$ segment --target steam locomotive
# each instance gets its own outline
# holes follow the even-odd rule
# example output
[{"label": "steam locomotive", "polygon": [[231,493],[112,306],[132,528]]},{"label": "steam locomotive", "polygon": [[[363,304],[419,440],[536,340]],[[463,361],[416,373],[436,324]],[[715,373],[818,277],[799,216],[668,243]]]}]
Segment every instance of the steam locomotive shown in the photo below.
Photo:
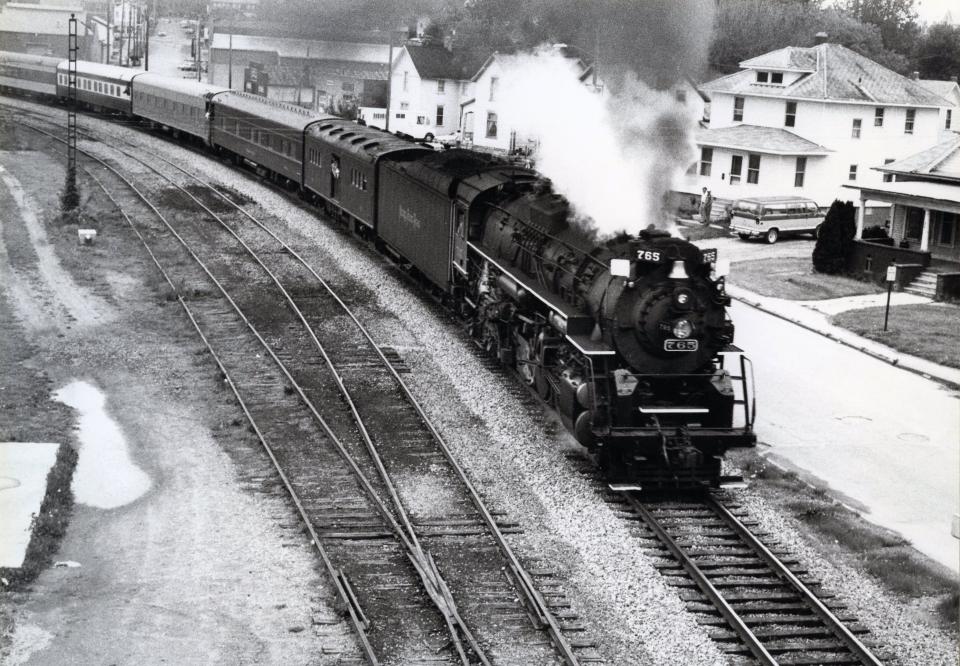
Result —
[{"label": "steam locomotive", "polygon": [[[748,390],[749,362],[733,344],[734,328],[725,311],[729,303],[715,251],[703,251],[684,240],[652,228],[600,242],[576,222],[567,202],[537,173],[488,154],[458,149],[439,152],[376,129],[272,100],[211,85],[93,63],[77,63],[77,100],[87,107],[140,120],[210,150],[281,185],[293,189],[406,266],[464,318],[477,342],[516,372],[556,412],[579,443],[596,454],[610,482],[650,489],[711,487],[721,483],[721,459],[729,448],[754,446],[752,403]],[[70,75],[63,61],[0,52],[0,89],[65,101]],[[728,357],[739,358],[739,376],[724,366]]]}]

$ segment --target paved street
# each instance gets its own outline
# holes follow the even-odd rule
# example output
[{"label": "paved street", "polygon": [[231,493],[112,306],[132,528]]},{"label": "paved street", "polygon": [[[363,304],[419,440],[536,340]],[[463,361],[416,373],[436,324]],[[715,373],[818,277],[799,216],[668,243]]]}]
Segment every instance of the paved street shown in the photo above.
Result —
[{"label": "paved street", "polygon": [[737,328],[737,344],[746,349],[756,366],[758,414],[757,431],[769,457],[801,473],[825,483],[872,521],[899,532],[922,551],[956,571],[960,568],[960,547],[950,533],[951,516],[960,510],[960,450],[960,401],[957,394],[934,382],[892,366],[809,331],[735,301],[731,313]]}]

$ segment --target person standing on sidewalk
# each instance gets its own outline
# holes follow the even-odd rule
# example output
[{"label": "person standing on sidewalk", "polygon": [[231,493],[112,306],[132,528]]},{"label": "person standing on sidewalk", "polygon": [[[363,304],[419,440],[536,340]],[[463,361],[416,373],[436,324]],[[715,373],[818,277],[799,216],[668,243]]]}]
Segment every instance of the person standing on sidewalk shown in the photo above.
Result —
[{"label": "person standing on sidewalk", "polygon": [[699,209],[700,219],[702,224],[707,225],[710,223],[710,219],[713,199],[711,191],[707,188],[703,187]]}]

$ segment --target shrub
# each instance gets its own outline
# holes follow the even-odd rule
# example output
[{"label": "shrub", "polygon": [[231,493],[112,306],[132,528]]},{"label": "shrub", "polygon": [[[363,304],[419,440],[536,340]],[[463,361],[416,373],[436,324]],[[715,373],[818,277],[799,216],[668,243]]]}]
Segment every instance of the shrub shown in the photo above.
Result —
[{"label": "shrub", "polygon": [[862,239],[882,239],[889,238],[887,231],[882,227],[878,225],[873,225],[864,229],[862,235]]},{"label": "shrub", "polygon": [[856,232],[855,209],[851,201],[843,202],[835,200],[832,204],[821,226],[820,233],[813,252],[812,259],[815,270],[822,273],[835,274],[843,272],[853,247],[853,240]]}]

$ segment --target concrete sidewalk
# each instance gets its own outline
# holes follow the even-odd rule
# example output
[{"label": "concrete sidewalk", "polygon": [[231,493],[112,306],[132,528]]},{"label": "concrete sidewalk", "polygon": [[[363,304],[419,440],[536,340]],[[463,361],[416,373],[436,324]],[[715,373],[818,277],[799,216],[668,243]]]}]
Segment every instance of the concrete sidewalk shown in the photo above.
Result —
[{"label": "concrete sidewalk", "polygon": [[[817,301],[796,301],[764,296],[733,284],[727,283],[727,293],[736,300],[842,343],[886,362],[947,384],[955,388],[960,387],[960,369],[946,367],[921,358],[904,353],[877,342],[863,338],[848,330],[831,324],[828,317],[843,311],[885,305],[886,293],[847,297]],[[902,292],[893,292],[890,305],[901,305],[923,303],[932,303],[930,299]]]}]

